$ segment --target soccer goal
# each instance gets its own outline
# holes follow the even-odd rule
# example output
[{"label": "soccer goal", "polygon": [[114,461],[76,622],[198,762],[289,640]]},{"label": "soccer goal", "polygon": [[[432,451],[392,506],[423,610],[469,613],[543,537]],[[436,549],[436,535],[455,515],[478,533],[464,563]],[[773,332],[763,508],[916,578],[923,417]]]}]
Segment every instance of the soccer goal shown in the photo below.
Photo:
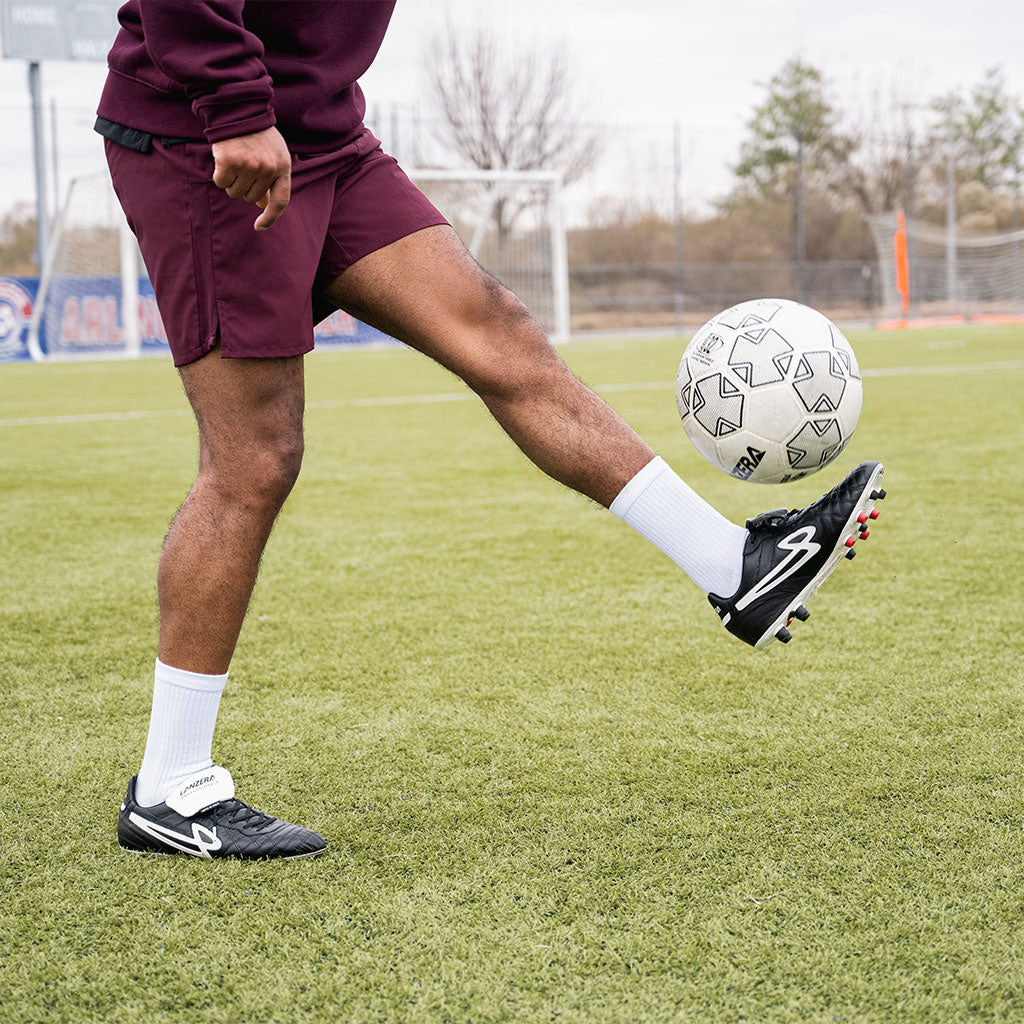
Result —
[{"label": "soccer goal", "polygon": [[913,220],[903,221],[897,212],[873,216],[870,221],[879,261],[883,303],[889,313],[992,315],[1024,313],[1024,230],[997,234],[969,235]]}]

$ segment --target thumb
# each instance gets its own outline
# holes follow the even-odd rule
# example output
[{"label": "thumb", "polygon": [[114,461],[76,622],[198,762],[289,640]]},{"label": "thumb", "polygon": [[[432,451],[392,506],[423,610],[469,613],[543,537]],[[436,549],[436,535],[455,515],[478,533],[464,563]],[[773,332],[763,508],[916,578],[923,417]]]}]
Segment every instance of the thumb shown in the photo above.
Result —
[{"label": "thumb", "polygon": [[254,223],[255,230],[260,231],[268,229],[281,216],[290,201],[290,172],[285,172],[273,182],[270,188],[264,197],[256,202],[263,210]]}]

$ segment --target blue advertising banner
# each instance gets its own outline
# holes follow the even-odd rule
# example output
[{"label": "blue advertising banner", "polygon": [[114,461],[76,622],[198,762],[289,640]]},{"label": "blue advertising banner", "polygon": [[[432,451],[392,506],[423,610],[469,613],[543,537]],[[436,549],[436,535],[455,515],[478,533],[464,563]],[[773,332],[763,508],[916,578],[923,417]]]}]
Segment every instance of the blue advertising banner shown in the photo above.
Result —
[{"label": "blue advertising banner", "polygon": [[[52,287],[46,301],[49,307],[41,328],[39,342],[41,357],[92,356],[101,358],[122,352],[124,348],[123,321],[121,313],[121,280],[114,276],[60,278],[59,286]],[[0,363],[30,359],[28,331],[37,297],[39,279],[34,277],[0,277]],[[337,311],[315,329],[314,335],[318,346],[365,344],[391,341],[388,337],[341,311]],[[168,353],[166,333],[156,303],[152,286],[147,277],[139,277],[138,309],[142,354]]]},{"label": "blue advertising banner", "polygon": [[0,277],[0,363],[28,359],[27,336],[38,287],[38,278]]}]

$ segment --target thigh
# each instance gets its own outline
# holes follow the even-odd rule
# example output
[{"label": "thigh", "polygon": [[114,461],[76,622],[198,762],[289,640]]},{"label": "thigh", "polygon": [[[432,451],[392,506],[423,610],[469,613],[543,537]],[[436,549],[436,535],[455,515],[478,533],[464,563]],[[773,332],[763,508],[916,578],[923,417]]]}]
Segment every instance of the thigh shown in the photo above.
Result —
[{"label": "thigh", "polygon": [[474,261],[452,228],[447,225],[423,229],[367,255],[347,269],[324,292],[334,305],[433,358],[472,385],[494,375],[494,365],[552,353],[546,338],[519,299]]},{"label": "thigh", "polygon": [[304,405],[304,361],[302,356],[262,358],[224,358],[218,345],[204,356],[179,369],[185,391],[196,417],[200,436],[201,457],[223,463],[227,460],[236,468],[244,467],[249,459],[262,453],[301,449]]}]

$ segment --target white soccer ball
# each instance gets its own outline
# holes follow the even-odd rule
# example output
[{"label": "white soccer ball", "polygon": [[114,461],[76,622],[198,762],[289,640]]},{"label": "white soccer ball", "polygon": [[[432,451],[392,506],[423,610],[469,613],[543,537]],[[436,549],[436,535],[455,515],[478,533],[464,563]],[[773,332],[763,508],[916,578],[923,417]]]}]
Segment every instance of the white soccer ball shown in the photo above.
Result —
[{"label": "white soccer ball", "polygon": [[740,303],[715,316],[696,332],[683,354],[677,377],[676,399],[683,426],[696,448],[712,465],[739,479],[765,483],[784,483],[814,473],[836,458],[854,434],[862,404],[862,380],[852,347],[837,327],[821,313],[796,302],[783,299],[759,299]]}]

